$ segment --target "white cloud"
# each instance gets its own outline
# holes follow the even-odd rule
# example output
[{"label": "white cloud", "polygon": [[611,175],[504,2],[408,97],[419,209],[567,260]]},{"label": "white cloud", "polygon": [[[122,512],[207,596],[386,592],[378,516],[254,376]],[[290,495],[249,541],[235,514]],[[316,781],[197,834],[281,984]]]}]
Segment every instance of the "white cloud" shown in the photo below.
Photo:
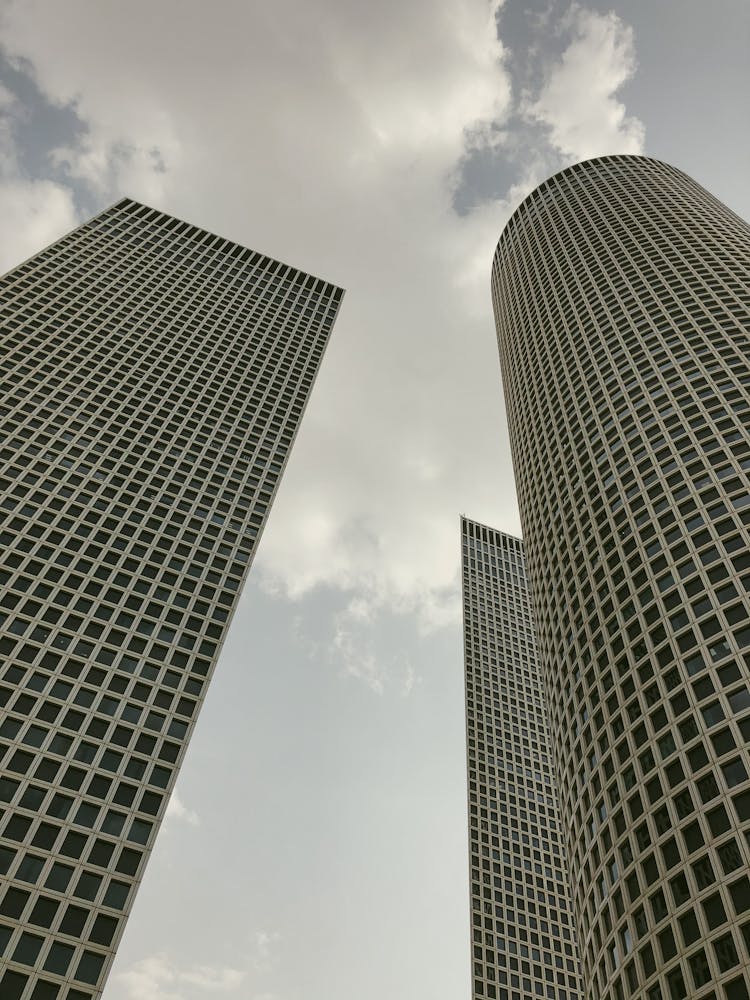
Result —
[{"label": "white cloud", "polygon": [[232,968],[218,968],[213,966],[201,965],[187,969],[178,973],[178,980],[211,992],[227,992],[233,990],[242,983],[246,975],[244,971]]},{"label": "white cloud", "polygon": [[165,120],[163,129],[154,128],[154,145],[124,140],[110,129],[92,128],[77,146],[62,147],[56,151],[52,159],[56,166],[63,168],[72,179],[85,182],[95,194],[111,200],[110,193],[127,191],[132,197],[147,203],[157,202],[164,198],[168,170],[173,167],[179,155],[178,144],[169,138],[169,122]]},{"label": "white cloud", "polygon": [[254,932],[254,954],[251,959],[251,963],[254,968],[259,971],[268,971],[276,962],[276,953],[277,947],[281,939],[281,935],[275,931],[271,932],[263,930]]},{"label": "white cloud", "polygon": [[537,97],[526,101],[525,112],[529,119],[539,121],[549,128],[551,142],[566,160],[573,161],[611,153],[642,153],[646,131],[639,119],[628,115],[626,107],[616,96],[621,87],[634,75],[637,66],[633,31],[613,12],[602,14],[573,3],[563,24],[572,34],[572,39],[559,60],[551,68]]},{"label": "white cloud", "polygon": [[129,969],[114,976],[114,981],[123,988],[126,1000],[186,1000],[195,995],[191,987],[197,987],[203,992],[228,993],[236,989],[245,980],[246,972],[234,968],[205,965],[197,965],[181,969],[167,955],[160,953],[140,960]]},{"label": "white cloud", "polygon": [[255,1000],[273,1000],[272,993],[246,993],[251,984],[244,985],[251,974],[256,981],[271,971],[276,963],[276,951],[282,936],[276,931],[259,930],[251,936],[251,945],[239,967],[206,963],[180,964],[169,954],[162,952],[143,958],[124,971],[113,975],[112,985],[118,987],[123,1000],[195,1000],[208,994],[226,994],[236,996],[238,988],[243,987],[243,996],[248,996]]},{"label": "white cloud", "polygon": [[335,614],[333,622],[333,633],[327,653],[343,678],[353,678],[360,681],[374,693],[380,695],[393,690],[404,697],[408,697],[420,682],[414,666],[400,652],[396,655],[390,650],[379,647],[376,643],[376,638],[383,621],[378,617],[379,606],[373,606],[360,597],[354,597],[344,609]]},{"label": "white cloud", "polygon": [[0,233],[0,274],[55,240],[75,226],[77,221],[71,193],[61,186],[50,181],[29,180],[11,171],[4,174],[0,173],[0,213],[3,223]]},{"label": "white cloud", "polygon": [[356,628],[356,618],[353,621],[347,609],[337,615],[334,624],[334,632],[330,647],[333,658],[339,662],[343,677],[355,677],[360,680],[376,694],[383,694],[389,678],[389,672],[385,664],[374,652],[369,631]]},{"label": "white cloud", "polygon": [[406,661],[404,677],[402,682],[401,693],[403,697],[408,697],[412,692],[421,682],[421,678],[417,673],[412,663]]},{"label": "white cloud", "polygon": [[185,822],[193,826],[198,826],[200,821],[196,812],[186,807],[179,797],[175,789],[171,795],[165,813],[165,819]]},{"label": "white cloud", "polygon": [[126,997],[133,1000],[183,1000],[182,995],[169,988],[176,982],[176,974],[174,968],[164,955],[157,955],[140,960],[125,972],[117,974],[113,979],[124,988]]}]

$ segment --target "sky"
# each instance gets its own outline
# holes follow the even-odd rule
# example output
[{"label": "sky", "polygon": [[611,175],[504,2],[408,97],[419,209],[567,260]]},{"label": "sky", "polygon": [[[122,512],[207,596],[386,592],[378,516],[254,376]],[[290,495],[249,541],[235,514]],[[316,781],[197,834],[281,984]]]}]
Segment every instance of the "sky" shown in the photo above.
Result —
[{"label": "sky", "polygon": [[579,159],[610,153],[646,153],[680,166],[745,218],[750,216],[750,130],[748,126],[750,7],[745,0],[641,0],[580,3],[567,0],[288,0],[284,2],[180,0],[0,0],[0,271],[11,267],[125,194],[344,286],[347,294],[277,499],[104,994],[109,1000],[468,1000],[470,993],[463,676],[459,588],[459,513],[520,534],[489,291],[493,247],[513,207],[546,176]]}]

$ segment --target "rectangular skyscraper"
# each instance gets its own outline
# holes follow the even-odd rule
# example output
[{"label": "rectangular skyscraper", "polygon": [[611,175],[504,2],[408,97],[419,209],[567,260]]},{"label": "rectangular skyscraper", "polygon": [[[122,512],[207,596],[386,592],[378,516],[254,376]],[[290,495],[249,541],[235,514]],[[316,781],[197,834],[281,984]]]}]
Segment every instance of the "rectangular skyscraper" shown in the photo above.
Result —
[{"label": "rectangular skyscraper", "polygon": [[123,200],[0,279],[0,431],[0,699],[0,938],[1,1000],[90,1000],[99,996],[300,420],[342,297],[340,288],[132,201]]},{"label": "rectangular skyscraper", "polygon": [[551,758],[542,685],[538,670],[529,592],[526,580],[522,541],[462,517],[462,562],[469,794],[469,831],[473,951],[473,999],[483,1000],[580,1000],[577,954]]}]

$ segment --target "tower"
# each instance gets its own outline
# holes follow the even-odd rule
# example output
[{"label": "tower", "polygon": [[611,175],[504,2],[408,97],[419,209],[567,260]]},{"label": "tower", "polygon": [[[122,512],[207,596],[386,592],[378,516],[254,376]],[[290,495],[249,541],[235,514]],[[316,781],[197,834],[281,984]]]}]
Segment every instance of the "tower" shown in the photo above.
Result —
[{"label": "tower", "polygon": [[493,265],[492,290],[527,560],[547,699],[586,998],[649,1000],[743,1000],[750,986],[750,600],[750,340],[748,332],[750,230],[739,218],[686,175],[667,165],[644,157],[612,156],[576,164],[543,183],[518,207],[500,238]]},{"label": "tower", "polygon": [[340,288],[126,198],[1,278],[0,491],[0,704],[0,996],[5,1000],[91,1000],[100,994],[308,398],[342,295]]},{"label": "tower", "polygon": [[542,687],[539,673],[521,540],[462,517],[461,524],[467,735],[467,750],[473,975],[473,1000],[580,1000],[579,970],[557,808],[557,792],[553,776]]}]

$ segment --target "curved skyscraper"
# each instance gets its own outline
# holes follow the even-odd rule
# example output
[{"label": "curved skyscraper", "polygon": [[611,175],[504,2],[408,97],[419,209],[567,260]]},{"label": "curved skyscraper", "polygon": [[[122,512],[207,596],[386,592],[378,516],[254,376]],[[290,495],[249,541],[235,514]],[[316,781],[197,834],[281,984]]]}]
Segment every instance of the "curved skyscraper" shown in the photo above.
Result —
[{"label": "curved skyscraper", "polygon": [[517,209],[501,237],[494,260],[492,285],[506,400],[559,791],[585,995],[589,1000],[741,1000],[750,988],[750,339],[748,332],[750,228],[683,172],[644,157],[613,156],[576,164],[543,183]]}]

